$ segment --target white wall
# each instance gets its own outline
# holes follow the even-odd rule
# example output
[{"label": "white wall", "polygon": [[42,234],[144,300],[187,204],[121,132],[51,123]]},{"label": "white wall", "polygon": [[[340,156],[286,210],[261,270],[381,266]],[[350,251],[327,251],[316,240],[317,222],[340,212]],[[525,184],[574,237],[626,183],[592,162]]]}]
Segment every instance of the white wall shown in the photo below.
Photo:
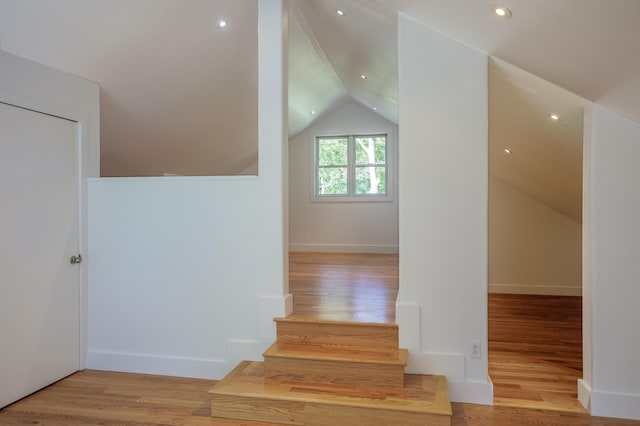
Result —
[{"label": "white wall", "polygon": [[638,365],[640,343],[637,338],[640,316],[638,305],[640,298],[640,227],[637,222],[640,217],[640,168],[637,163],[640,156],[640,123],[631,121],[596,105],[592,112],[591,158],[590,168],[591,209],[591,302],[593,335],[592,372],[591,383],[587,383],[587,388],[591,388],[591,411],[593,415],[640,419],[640,369]]},{"label": "white wall", "polygon": [[581,224],[576,222],[548,207],[500,179],[489,176],[489,291],[501,293],[560,295],[581,295],[582,282],[581,275],[582,248],[581,243]]},{"label": "white wall", "polygon": [[[400,129],[399,154],[400,193],[399,216],[400,276],[397,315],[402,346],[410,349],[409,372],[447,374],[452,400],[488,404],[493,403],[492,386],[488,378],[487,357],[487,135],[488,131],[487,56],[400,15],[399,22],[399,73]],[[481,346],[481,359],[469,357],[469,343],[476,340]]]},{"label": "white wall", "polygon": [[261,359],[261,352],[276,338],[272,317],[286,315],[291,308],[291,299],[286,295],[287,271],[285,173],[287,169],[286,156],[286,0],[260,0],[259,97],[259,177],[163,178],[123,178],[91,180],[89,190],[89,255],[89,368],[197,377],[220,378],[240,359]]},{"label": "white wall", "polygon": [[397,126],[376,114],[355,103],[348,103],[340,106],[289,141],[289,169],[290,251],[368,252],[390,252],[394,253],[398,251],[398,200],[396,187],[389,187],[392,197],[391,201],[373,202],[340,202],[312,201],[314,174],[314,141],[316,136],[382,133],[387,133],[389,172],[393,184],[397,180]]},{"label": "white wall", "polygon": [[0,59],[2,78],[0,82],[0,92],[3,102],[17,104],[28,103],[27,107],[79,122],[83,124],[82,134],[83,138],[83,156],[85,176],[99,176],[100,152],[100,128],[99,95],[100,88],[98,83],[4,52],[0,50]]}]

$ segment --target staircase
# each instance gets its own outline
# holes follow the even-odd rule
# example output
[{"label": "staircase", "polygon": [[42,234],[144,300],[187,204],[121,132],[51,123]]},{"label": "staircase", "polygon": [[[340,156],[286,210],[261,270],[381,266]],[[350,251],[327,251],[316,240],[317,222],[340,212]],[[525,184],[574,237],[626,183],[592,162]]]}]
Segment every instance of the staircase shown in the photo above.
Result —
[{"label": "staircase", "polygon": [[286,318],[276,318],[277,340],[264,354],[264,362],[243,361],[210,391],[212,417],[256,421],[287,425],[332,426],[450,425],[451,410],[445,377],[403,374],[407,359],[407,350],[398,348],[398,326],[393,324],[346,322],[311,319],[292,315]]}]

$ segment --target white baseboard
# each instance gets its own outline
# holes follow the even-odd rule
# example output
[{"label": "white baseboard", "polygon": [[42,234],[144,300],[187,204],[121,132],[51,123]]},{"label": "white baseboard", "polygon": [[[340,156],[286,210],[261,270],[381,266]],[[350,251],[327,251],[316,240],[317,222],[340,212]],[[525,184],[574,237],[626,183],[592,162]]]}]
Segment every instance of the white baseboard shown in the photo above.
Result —
[{"label": "white baseboard", "polygon": [[260,296],[258,308],[259,324],[259,337],[255,339],[229,339],[227,343],[226,360],[203,359],[184,357],[163,356],[147,354],[109,352],[105,351],[89,351],[87,355],[86,368],[100,370],[197,378],[213,379],[217,380],[221,379],[239,362],[245,360],[263,361],[262,354],[276,338],[275,317],[283,317],[291,313],[293,303],[291,294],[280,296]]},{"label": "white baseboard", "polygon": [[245,360],[254,361],[263,361],[263,354],[266,350],[273,342],[273,340],[267,341],[235,339],[229,339],[227,342],[227,354],[229,362],[235,365],[240,362]]},{"label": "white baseboard", "polygon": [[578,400],[587,411],[590,411],[591,394],[592,390],[590,385],[582,379],[578,379],[577,383],[578,391]]},{"label": "white baseboard", "polygon": [[291,293],[284,296],[261,296],[259,300],[258,316],[259,324],[259,339],[265,341],[274,341],[276,338],[276,327],[274,322],[274,318],[279,317],[287,317],[293,310],[293,297]]},{"label": "white baseboard", "polygon": [[182,377],[199,378],[218,380],[223,378],[235,365],[223,360],[203,359],[175,357],[166,357],[143,354],[90,351],[87,356],[87,368],[97,370],[124,372]]},{"label": "white baseboard", "polygon": [[493,405],[493,384],[487,376],[486,381],[472,381],[467,379],[467,362],[464,354],[452,353],[433,353],[423,352],[421,348],[421,307],[415,303],[396,303],[396,322],[399,326],[399,339],[400,347],[408,349],[409,353],[407,366],[405,370],[408,373],[446,375],[449,393],[451,401],[487,405]]},{"label": "white baseboard", "polygon": [[590,411],[591,415],[595,416],[627,419],[640,420],[640,394],[627,394],[608,392],[601,392],[592,390],[591,394]]},{"label": "white baseboard", "polygon": [[582,287],[569,286],[531,285],[501,284],[497,283],[488,283],[488,289],[489,293],[516,294],[541,295],[564,296],[582,296]]},{"label": "white baseboard", "polygon": [[447,381],[450,400],[453,402],[487,405],[493,405],[493,383],[489,380],[486,382],[463,382]]},{"label": "white baseboard", "polygon": [[452,354],[428,353],[422,352],[417,348],[407,348],[409,352],[408,359],[408,363],[405,370],[407,374],[428,374],[445,375],[449,381],[461,382],[465,382],[465,357],[461,354]]},{"label": "white baseboard", "polygon": [[489,378],[486,382],[472,381],[465,380],[465,357],[461,354],[448,354],[420,353],[414,349],[409,349],[409,355],[408,364],[405,371],[410,374],[430,374],[445,375],[447,378],[448,390],[451,401],[475,404],[493,405],[493,386]]},{"label": "white baseboard", "polygon": [[289,252],[297,252],[348,253],[366,253],[389,254],[396,254],[400,251],[398,245],[368,244],[318,244],[296,243],[289,243]]}]

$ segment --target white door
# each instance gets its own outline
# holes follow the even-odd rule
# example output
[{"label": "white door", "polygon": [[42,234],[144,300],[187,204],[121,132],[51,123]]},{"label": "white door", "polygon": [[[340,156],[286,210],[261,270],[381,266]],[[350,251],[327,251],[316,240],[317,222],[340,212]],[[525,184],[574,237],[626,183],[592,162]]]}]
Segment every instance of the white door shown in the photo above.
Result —
[{"label": "white door", "polygon": [[77,123],[6,104],[0,102],[0,408],[36,391],[78,370],[80,361],[79,352],[79,266],[70,264],[70,257],[78,254],[79,240],[79,202],[78,198],[79,176]]}]

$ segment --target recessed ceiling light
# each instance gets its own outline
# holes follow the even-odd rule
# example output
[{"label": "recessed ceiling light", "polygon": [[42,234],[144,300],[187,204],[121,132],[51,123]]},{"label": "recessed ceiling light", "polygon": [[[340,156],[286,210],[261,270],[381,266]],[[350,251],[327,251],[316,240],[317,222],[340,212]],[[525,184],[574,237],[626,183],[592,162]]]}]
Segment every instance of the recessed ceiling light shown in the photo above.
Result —
[{"label": "recessed ceiling light", "polygon": [[376,106],[372,106],[372,108],[375,112],[377,109],[377,107]]},{"label": "recessed ceiling light", "polygon": [[226,28],[228,24],[226,20],[222,19],[223,20],[219,20],[217,24],[219,29],[221,29]]},{"label": "recessed ceiling light", "polygon": [[507,155],[509,155],[513,154],[513,151],[507,148],[505,148],[504,151]]},{"label": "recessed ceiling light", "polygon": [[493,6],[493,11],[497,16],[502,18],[507,19],[511,17],[511,12],[507,7],[503,6]]},{"label": "recessed ceiling light", "polygon": [[551,114],[550,116],[549,114],[549,118],[555,121],[558,121],[559,120],[559,116],[555,114]]},{"label": "recessed ceiling light", "polygon": [[311,115],[315,115],[316,113],[315,109],[314,111],[313,109],[310,113]]},{"label": "recessed ceiling light", "polygon": [[336,13],[341,16],[345,16],[345,14],[343,10],[339,9],[338,10],[337,8]]},{"label": "recessed ceiling light", "polygon": [[364,74],[360,74],[360,78],[363,79],[367,79],[367,76]]}]

